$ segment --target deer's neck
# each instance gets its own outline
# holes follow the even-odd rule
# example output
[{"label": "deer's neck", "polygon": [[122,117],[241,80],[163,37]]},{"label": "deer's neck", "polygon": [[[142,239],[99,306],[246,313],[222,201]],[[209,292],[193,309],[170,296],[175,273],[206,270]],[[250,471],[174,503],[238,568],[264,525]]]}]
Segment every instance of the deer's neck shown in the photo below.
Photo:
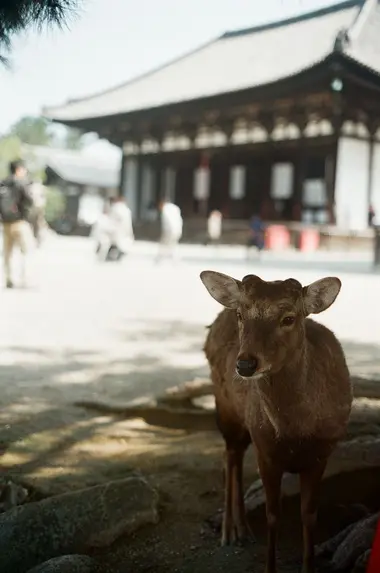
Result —
[{"label": "deer's neck", "polygon": [[311,406],[310,401],[310,395],[307,389],[308,376],[307,375],[308,368],[307,347],[305,346],[294,356],[293,361],[289,363],[280,372],[267,377],[259,381],[257,386],[261,416],[267,419],[274,428],[277,434],[293,434],[304,433],[299,425],[309,425],[304,421],[308,419]]}]

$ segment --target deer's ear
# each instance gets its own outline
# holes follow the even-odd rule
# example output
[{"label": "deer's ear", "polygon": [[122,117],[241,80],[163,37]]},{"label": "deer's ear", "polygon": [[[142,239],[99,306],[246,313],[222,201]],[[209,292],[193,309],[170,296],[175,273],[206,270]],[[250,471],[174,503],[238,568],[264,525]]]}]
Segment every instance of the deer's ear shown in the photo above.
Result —
[{"label": "deer's ear", "polygon": [[341,287],[341,281],[336,277],[327,277],[314,282],[303,288],[303,293],[304,307],[306,316],[310,314],[317,314],[324,311],[331,306],[339,294]]},{"label": "deer's ear", "polygon": [[229,276],[222,273],[207,270],[201,272],[200,277],[203,283],[211,296],[222,305],[231,309],[236,309],[240,302],[240,293],[239,286],[240,282]]}]

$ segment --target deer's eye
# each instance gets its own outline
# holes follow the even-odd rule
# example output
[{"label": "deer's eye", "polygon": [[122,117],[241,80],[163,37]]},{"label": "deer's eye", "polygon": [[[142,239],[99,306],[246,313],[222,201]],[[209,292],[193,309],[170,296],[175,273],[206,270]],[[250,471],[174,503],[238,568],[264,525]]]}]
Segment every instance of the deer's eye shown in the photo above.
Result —
[{"label": "deer's eye", "polygon": [[283,318],[281,322],[281,326],[283,326],[288,327],[293,325],[295,321],[295,316],[287,316]]},{"label": "deer's eye", "polygon": [[237,311],[236,314],[237,318],[239,321],[242,320],[242,315],[240,311]]}]

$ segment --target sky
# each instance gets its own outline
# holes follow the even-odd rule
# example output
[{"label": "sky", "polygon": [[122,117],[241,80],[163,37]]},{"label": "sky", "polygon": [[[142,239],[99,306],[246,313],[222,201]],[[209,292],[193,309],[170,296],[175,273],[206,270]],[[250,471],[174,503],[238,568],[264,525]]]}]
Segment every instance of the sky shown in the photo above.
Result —
[{"label": "sky", "polygon": [[64,30],[52,28],[41,33],[31,29],[14,39],[11,55],[11,71],[0,67],[0,135],[5,134],[12,124],[25,115],[39,115],[44,106],[61,104],[72,98],[82,97],[113,87],[185,53],[229,30],[251,27],[265,22],[278,20],[333,4],[339,0],[83,0],[81,11]]}]

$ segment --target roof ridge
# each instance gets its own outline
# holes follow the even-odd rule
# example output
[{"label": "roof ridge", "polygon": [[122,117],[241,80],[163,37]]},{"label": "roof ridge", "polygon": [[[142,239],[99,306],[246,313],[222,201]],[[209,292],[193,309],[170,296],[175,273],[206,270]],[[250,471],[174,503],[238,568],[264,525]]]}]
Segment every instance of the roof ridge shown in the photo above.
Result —
[{"label": "roof ridge", "polygon": [[232,38],[238,36],[267,31],[269,30],[320,17],[344,10],[350,8],[357,6],[363,6],[367,0],[346,0],[329,6],[295,16],[272,22],[248,28],[229,31],[226,32],[219,38],[224,39]]},{"label": "roof ridge", "polygon": [[347,31],[349,40],[349,44],[351,44],[357,40],[364,26],[371,14],[374,9],[378,5],[378,0],[365,0],[361,8],[356,17],[348,28]]},{"label": "roof ridge", "polygon": [[145,78],[166,68],[202,50],[208,46],[221,40],[241,35],[264,31],[318,17],[340,11],[351,7],[360,6],[364,4],[367,0],[345,0],[345,1],[310,12],[279,21],[265,24],[245,29],[227,32],[204,43],[164,63],[132,77],[128,80],[120,83],[112,87],[98,91],[86,96],[69,99],[64,104],[47,106],[42,107],[42,115],[51,114],[54,109],[64,107],[98,98],[98,97],[109,94]]},{"label": "roof ridge", "polygon": [[364,0],[361,4],[358,12],[350,25],[343,28],[337,33],[334,43],[333,52],[347,53],[348,49],[352,48],[352,43],[356,41],[364,25],[370,16],[373,9],[377,4],[378,0]]},{"label": "roof ridge", "polygon": [[[154,68],[152,68],[138,75],[132,77],[128,80],[109,88],[94,93],[90,95],[77,98],[74,98],[67,100],[65,106],[78,103],[82,101],[87,101],[100,96],[112,93],[133,83],[162,70],[200,51],[219,40],[221,36],[208,40],[208,41],[168,61]],[[54,110],[56,107],[61,108],[62,104],[58,106],[44,106],[42,109],[42,116],[49,110]]]},{"label": "roof ridge", "polygon": [[22,152],[26,154],[30,153],[35,159],[47,162],[50,161],[62,161],[74,164],[78,164],[85,167],[91,166],[102,169],[109,169],[113,167],[113,163],[116,163],[119,159],[115,158],[110,159],[109,157],[99,156],[97,154],[83,153],[83,149],[79,149],[77,150],[40,145],[22,144]]}]

